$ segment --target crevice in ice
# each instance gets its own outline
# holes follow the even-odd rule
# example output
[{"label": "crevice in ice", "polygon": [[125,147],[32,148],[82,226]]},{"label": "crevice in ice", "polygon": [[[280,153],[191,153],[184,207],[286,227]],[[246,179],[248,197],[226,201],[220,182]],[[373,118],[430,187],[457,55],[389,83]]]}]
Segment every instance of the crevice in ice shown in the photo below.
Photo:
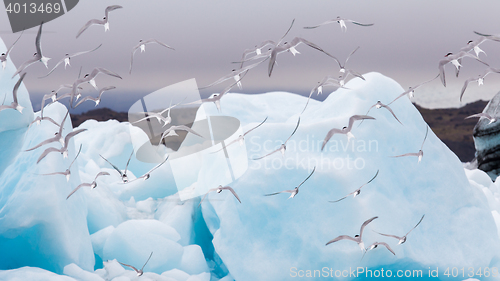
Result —
[{"label": "crevice in ice", "polygon": [[98,269],[100,269],[104,268],[104,266],[103,261],[101,257],[95,253],[94,254],[95,262],[94,267],[94,271]]},{"label": "crevice in ice", "polygon": [[208,264],[211,269],[211,274],[221,278],[225,276],[229,273],[228,269],[218,255],[212,243],[213,237],[206,223],[200,207],[195,209],[193,216],[192,243],[200,246],[206,259]]}]

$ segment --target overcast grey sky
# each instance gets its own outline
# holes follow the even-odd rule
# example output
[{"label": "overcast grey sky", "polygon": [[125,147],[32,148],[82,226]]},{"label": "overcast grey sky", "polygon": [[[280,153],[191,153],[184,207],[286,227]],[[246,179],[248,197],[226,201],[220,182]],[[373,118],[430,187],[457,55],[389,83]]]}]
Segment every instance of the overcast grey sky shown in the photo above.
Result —
[{"label": "overcast grey sky", "polygon": [[[318,45],[342,61],[358,45],[360,50],[349,60],[348,67],[362,73],[376,71],[392,78],[406,88],[434,77],[438,72],[438,62],[447,52],[456,52],[470,40],[477,38],[473,31],[500,34],[498,12],[500,8],[500,0],[456,1],[451,0],[321,1],[290,0],[270,1],[259,0],[249,1],[228,0],[208,1],[168,1],[162,0],[134,1],[128,0],[82,1],[67,14],[43,25],[42,46],[44,55],[50,57],[49,69],[66,54],[91,49],[102,43],[102,47],[93,53],[74,58],[66,71],[62,66],[46,79],[36,78],[48,72],[42,64],[31,65],[24,81],[31,95],[34,107],[38,109],[42,94],[48,93],[63,83],[72,83],[77,77],[81,65],[85,74],[95,67],[104,67],[121,75],[123,80],[101,76],[96,79],[99,86],[115,85],[117,89],[106,94],[101,104],[123,112],[139,97],[160,88],[194,77],[201,88],[229,73],[235,66],[231,61],[240,60],[242,51],[266,40],[279,40],[294,18],[295,23],[286,39],[300,36]],[[326,75],[338,75],[338,66],[331,58],[303,44],[297,49],[302,53],[295,57],[288,53],[280,55],[271,79],[267,75],[267,62],[250,71],[242,81],[243,89],[234,92],[257,93],[272,91],[287,91],[305,95]],[[457,106],[463,81],[482,72],[484,66],[472,60],[463,60],[464,68],[459,78],[454,77],[451,65],[446,67],[448,87],[444,88],[437,79],[416,93],[416,102],[427,107]],[[465,102],[492,97],[500,88],[500,75],[492,74],[485,79],[485,86],[470,85],[464,98]],[[10,55],[16,66],[32,57],[37,27],[26,31]],[[120,4],[124,8],[110,12],[110,30],[105,33],[103,26],[92,26],[76,40],[76,32],[90,19],[103,17],[105,6]],[[128,73],[131,51],[140,39],[155,38],[173,47],[175,51],[156,45],[147,45],[145,53],[135,53],[133,74]],[[347,24],[347,32],[342,32],[338,24],[332,24],[309,30],[302,27],[318,24],[339,16],[365,23],[375,23],[370,28]],[[494,67],[500,67],[500,42],[487,42],[480,46],[487,54],[480,57]],[[12,34],[5,10],[0,10],[0,36],[9,47],[19,35]],[[203,96],[222,90],[229,82],[201,91]],[[89,85],[83,93],[96,95]],[[90,109],[94,106],[90,103],[77,111]]]}]

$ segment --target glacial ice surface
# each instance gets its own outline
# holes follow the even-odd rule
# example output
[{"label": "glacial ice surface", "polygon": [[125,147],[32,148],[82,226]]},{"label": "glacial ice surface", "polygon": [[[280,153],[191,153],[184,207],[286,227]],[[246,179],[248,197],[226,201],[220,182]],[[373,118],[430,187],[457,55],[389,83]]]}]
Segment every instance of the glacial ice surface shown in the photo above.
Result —
[{"label": "glacial ice surface", "polygon": [[[140,268],[153,251],[141,280],[285,280],[298,270],[320,270],[324,267],[342,270],[352,267],[426,269],[430,267],[499,267],[499,239],[497,228],[500,222],[499,187],[478,170],[464,170],[459,160],[430,130],[423,148],[424,156],[419,164],[416,157],[390,157],[420,150],[427,126],[415,107],[405,96],[390,106],[404,125],[400,125],[387,110],[373,108],[369,114],[377,119],[354,123],[352,131],[355,138],[348,142],[345,135],[334,135],[321,153],[321,144],[329,129],[346,127],[350,115],[363,114],[378,100],[388,103],[404,90],[395,81],[378,73],[364,74],[366,81],[353,79],[322,102],[312,100],[300,120],[300,126],[288,143],[284,157],[277,153],[260,160],[251,160],[277,148],[293,131],[307,98],[289,93],[277,92],[255,95],[227,94],[221,101],[221,112],[212,104],[202,105],[207,115],[224,115],[239,118],[244,132],[268,118],[267,122],[245,137],[245,144],[248,155],[248,170],[231,184],[241,199],[241,205],[229,191],[209,193],[199,208],[200,198],[180,201],[168,162],[153,173],[149,180],[123,184],[117,172],[98,155],[103,156],[122,169],[134,147],[129,123],[87,121],[78,127],[88,129],[70,140],[68,159],[53,152],[37,165],[36,161],[45,147],[60,147],[59,143],[50,144],[30,152],[23,151],[52,136],[57,129],[53,124],[45,122],[27,128],[34,116],[26,89],[21,86],[19,99],[26,108],[22,115],[12,109],[0,112],[0,187],[0,280],[135,280],[137,274],[119,261]],[[363,221],[378,216],[365,230],[363,237],[366,245],[379,241],[389,242],[396,255],[381,247],[363,254],[354,242],[341,241],[325,246],[326,242],[340,235],[356,235]],[[424,221],[409,235],[406,243],[398,245],[395,239],[380,236],[373,231],[403,235],[425,214]],[[131,180],[142,175],[154,166],[132,158],[129,168]],[[96,189],[82,188],[66,201],[66,197],[79,183],[92,181],[99,171],[107,171],[111,175],[98,178]],[[44,114],[60,122],[67,110],[63,105],[56,103],[44,109]],[[40,174],[66,170],[82,144],[82,152],[72,168],[69,182],[62,176],[44,176]],[[315,173],[300,188],[300,193],[288,200],[289,194],[263,195],[293,188],[306,178],[315,166]],[[15,82],[7,76],[15,70],[10,62],[0,78],[1,88],[8,92]],[[348,194],[371,179],[378,169],[379,175],[355,199],[351,196],[337,203],[329,203]],[[64,124],[64,135],[73,130],[69,117]]]}]

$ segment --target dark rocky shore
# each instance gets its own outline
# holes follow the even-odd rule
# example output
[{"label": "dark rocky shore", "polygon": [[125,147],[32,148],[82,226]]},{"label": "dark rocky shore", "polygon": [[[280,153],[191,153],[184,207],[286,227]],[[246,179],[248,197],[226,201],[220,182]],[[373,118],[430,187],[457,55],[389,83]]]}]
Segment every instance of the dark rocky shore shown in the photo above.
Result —
[{"label": "dark rocky shore", "polygon": [[[474,126],[478,123],[478,118],[465,120],[464,118],[473,114],[482,112],[487,103],[484,101],[479,101],[465,105],[461,108],[439,109],[426,109],[415,105],[423,117],[437,136],[459,157],[462,162],[470,162],[475,156],[475,150],[473,138],[472,138]],[[129,120],[127,112],[116,112],[107,108],[100,108],[77,115],[71,115],[73,126],[76,127],[88,119],[94,119],[98,121],[105,121],[111,119],[115,119],[121,122]]]},{"label": "dark rocky shore", "polygon": [[487,101],[478,101],[466,105],[460,108],[440,109],[427,109],[416,106],[422,115],[424,119],[429,125],[437,136],[459,157],[462,162],[470,162],[475,156],[475,149],[473,137],[474,126],[478,123],[478,118],[473,118],[465,120],[465,117],[482,112],[487,104]]}]

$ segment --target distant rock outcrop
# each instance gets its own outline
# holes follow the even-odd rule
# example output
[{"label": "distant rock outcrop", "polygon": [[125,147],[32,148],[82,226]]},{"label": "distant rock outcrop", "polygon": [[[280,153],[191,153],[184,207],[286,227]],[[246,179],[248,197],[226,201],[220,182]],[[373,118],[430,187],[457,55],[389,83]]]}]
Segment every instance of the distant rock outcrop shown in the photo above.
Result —
[{"label": "distant rock outcrop", "polygon": [[415,105],[425,120],[433,131],[459,158],[463,162],[468,162],[475,158],[475,154],[476,150],[474,145],[474,141],[472,135],[472,131],[478,120],[476,119],[463,119],[466,117],[482,111],[488,103],[481,100],[467,104],[459,108],[450,108],[428,109]]},{"label": "distant rock outcrop", "polygon": [[[489,120],[485,118],[480,118],[473,130],[473,135],[476,151],[476,156],[478,167],[489,175],[492,180],[495,180],[500,174],[500,122],[494,122],[490,124]],[[500,92],[494,96],[484,109],[483,112],[492,115],[494,115],[500,101]]]}]

